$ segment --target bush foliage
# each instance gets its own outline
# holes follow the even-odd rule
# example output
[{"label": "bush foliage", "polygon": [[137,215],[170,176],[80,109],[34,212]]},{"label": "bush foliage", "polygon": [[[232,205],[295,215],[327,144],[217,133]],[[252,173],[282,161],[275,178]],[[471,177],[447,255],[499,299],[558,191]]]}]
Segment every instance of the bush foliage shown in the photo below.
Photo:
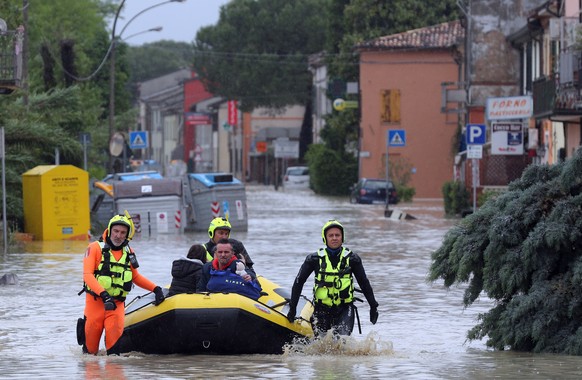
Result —
[{"label": "bush foliage", "polygon": [[574,157],[565,162],[553,166],[543,165],[532,165],[525,170],[521,178],[511,183],[506,191],[489,200],[475,213],[462,220],[447,233],[441,246],[433,253],[429,276],[430,281],[442,279],[446,287],[462,283],[468,283],[463,300],[467,308],[483,293],[495,301],[495,307],[479,316],[479,323],[467,333],[470,340],[487,338],[487,346],[500,350],[511,350],[582,355],[582,227],[582,150],[578,150]]},{"label": "bush foliage", "polygon": [[340,153],[321,144],[314,144],[309,147],[306,158],[309,163],[311,184],[315,192],[319,194],[330,195],[344,195],[349,192],[349,188],[353,183],[357,181],[357,161],[353,156],[347,153]]},{"label": "bush foliage", "polygon": [[448,216],[455,216],[461,214],[465,210],[467,210],[470,206],[470,200],[469,202],[470,195],[464,183],[457,181],[450,181],[443,184],[442,188],[442,192],[444,200],[445,214]]}]

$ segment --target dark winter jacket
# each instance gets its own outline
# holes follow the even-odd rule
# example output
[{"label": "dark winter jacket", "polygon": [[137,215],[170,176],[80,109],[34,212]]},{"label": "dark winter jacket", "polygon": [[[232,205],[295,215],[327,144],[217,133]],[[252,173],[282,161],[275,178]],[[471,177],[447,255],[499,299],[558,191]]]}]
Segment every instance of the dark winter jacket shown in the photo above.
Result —
[{"label": "dark winter jacket", "polygon": [[197,284],[202,276],[202,271],[203,263],[197,259],[189,259],[185,257],[181,257],[180,259],[173,261],[171,273],[173,277],[169,291],[169,296],[180,293],[195,293]]}]

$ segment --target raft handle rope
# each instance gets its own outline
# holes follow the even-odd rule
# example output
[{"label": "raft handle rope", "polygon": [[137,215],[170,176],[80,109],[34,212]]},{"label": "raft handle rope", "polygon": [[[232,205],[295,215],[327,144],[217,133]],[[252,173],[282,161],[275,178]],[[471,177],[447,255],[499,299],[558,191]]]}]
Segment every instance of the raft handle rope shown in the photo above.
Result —
[{"label": "raft handle rope", "polygon": [[290,299],[286,298],[285,297],[284,301],[281,302],[277,304],[270,306],[270,307],[274,309],[278,307],[283,306],[286,304],[290,303]]},{"label": "raft handle rope", "polygon": [[[137,296],[133,299],[127,304],[126,303],[125,308],[127,308],[131,305],[138,300],[147,296],[153,293],[154,292],[149,292],[143,295],[139,295]],[[152,301],[152,303],[154,302],[156,301]]]}]

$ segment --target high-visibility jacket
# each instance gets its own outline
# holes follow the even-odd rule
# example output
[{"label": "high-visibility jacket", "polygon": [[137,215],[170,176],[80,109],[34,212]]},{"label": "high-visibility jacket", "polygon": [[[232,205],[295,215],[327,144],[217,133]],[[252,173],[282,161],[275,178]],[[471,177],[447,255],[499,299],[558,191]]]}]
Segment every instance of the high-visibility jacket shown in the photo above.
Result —
[{"label": "high-visibility jacket", "polygon": [[354,286],[350,264],[350,257],[352,252],[348,249],[344,247],[340,253],[340,260],[334,268],[325,249],[320,249],[317,254],[319,258],[319,269],[315,275],[314,292],[314,302],[328,306],[336,306],[347,303],[351,303],[355,300],[353,296],[354,290]]},{"label": "high-visibility jacket", "polygon": [[[109,247],[103,242],[99,242],[102,253],[101,261],[98,267],[94,272],[94,274],[99,283],[113,298],[124,301],[127,295],[132,288],[133,282],[133,277],[129,255],[131,251],[127,245],[122,248],[122,255],[118,261],[111,255]],[[86,291],[92,295],[100,296],[94,292],[85,284]]]}]

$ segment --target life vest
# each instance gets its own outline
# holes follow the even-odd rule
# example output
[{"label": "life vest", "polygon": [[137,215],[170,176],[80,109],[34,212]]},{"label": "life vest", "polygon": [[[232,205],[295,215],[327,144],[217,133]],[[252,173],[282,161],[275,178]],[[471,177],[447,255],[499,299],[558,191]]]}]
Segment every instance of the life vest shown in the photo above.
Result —
[{"label": "life vest", "polygon": [[205,243],[201,245],[205,248],[206,252],[206,262],[211,262],[214,258],[210,253],[208,247],[206,245],[210,243]]},{"label": "life vest", "polygon": [[314,293],[314,302],[328,306],[336,306],[353,302],[354,285],[350,265],[350,256],[352,252],[348,249],[344,247],[340,255],[340,260],[335,268],[331,263],[325,248],[320,249],[317,254],[319,258],[319,271],[315,274]]},{"label": "life vest", "polygon": [[[93,272],[100,285],[116,300],[124,301],[127,295],[132,288],[132,274],[129,254],[131,249],[127,245],[122,248],[122,255],[118,261],[115,258],[110,252],[110,248],[100,241],[99,243],[102,253],[101,261],[98,268]],[[85,284],[85,290],[89,293],[95,296],[100,296],[94,292]]]},{"label": "life vest", "polygon": [[212,268],[210,270],[210,277],[207,286],[207,290],[214,292],[235,293],[243,295],[256,300],[261,296],[262,289],[256,279],[249,282],[244,281],[242,277],[237,274],[232,272],[228,267],[226,270],[219,270]]}]

